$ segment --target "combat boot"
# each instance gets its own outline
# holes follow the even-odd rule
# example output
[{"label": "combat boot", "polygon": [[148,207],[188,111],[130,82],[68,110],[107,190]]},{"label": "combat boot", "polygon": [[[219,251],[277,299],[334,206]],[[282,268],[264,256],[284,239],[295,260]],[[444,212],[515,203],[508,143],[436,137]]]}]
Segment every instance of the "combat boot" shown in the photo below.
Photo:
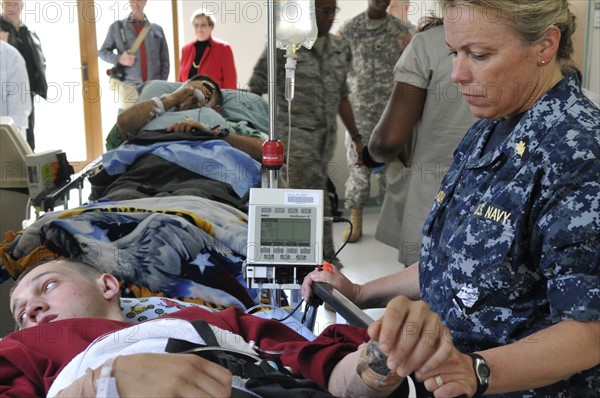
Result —
[{"label": "combat boot", "polygon": [[350,220],[352,224],[352,235],[350,235],[350,225],[347,226],[343,234],[342,238],[344,242],[347,240],[351,243],[358,241],[362,235],[362,207],[358,208],[352,208],[351,211]]}]

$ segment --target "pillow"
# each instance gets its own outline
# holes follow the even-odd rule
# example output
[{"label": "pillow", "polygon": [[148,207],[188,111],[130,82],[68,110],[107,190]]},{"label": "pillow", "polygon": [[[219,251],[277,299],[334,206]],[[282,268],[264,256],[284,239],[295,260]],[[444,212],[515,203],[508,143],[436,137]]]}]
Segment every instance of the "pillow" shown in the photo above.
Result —
[{"label": "pillow", "polygon": [[[155,318],[175,312],[183,308],[194,306],[200,307],[210,312],[219,311],[217,309],[197,304],[164,297],[145,297],[141,298],[120,298],[121,312],[128,321],[133,323]],[[283,323],[307,339],[312,341],[316,337],[314,333],[293,316],[288,318],[289,312],[281,308],[276,307],[270,310],[259,312],[255,315],[262,318],[279,320],[284,318]]]},{"label": "pillow", "polygon": [[170,314],[184,308],[192,306],[200,307],[209,311],[216,311],[208,307],[193,303],[185,302],[179,300],[163,297],[145,297],[143,298],[121,298],[120,301],[121,312],[129,322],[139,322],[149,319],[153,319],[163,315]]},{"label": "pillow", "polygon": [[268,103],[259,95],[245,91],[225,89],[223,91],[223,108],[221,113],[227,121],[238,122],[247,122],[249,126],[254,128],[266,134],[269,134],[269,114]]},{"label": "pillow", "polygon": [[[269,130],[269,114],[268,103],[260,96],[249,92],[230,89],[222,89],[223,101],[221,114],[226,120],[237,123],[244,122],[256,129],[264,133],[268,134]],[[140,93],[138,101],[145,101],[155,97],[170,93],[178,89],[184,83],[176,82],[170,82],[159,80],[154,80],[144,83],[140,88]]]}]

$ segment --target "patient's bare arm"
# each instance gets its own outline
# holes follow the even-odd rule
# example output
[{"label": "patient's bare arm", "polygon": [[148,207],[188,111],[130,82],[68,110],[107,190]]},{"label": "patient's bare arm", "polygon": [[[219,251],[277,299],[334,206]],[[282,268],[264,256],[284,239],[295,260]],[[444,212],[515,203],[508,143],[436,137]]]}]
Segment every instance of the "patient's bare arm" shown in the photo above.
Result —
[{"label": "patient's bare arm", "polygon": [[203,131],[207,131],[229,143],[233,147],[242,151],[245,152],[256,160],[261,161],[262,157],[262,149],[263,141],[256,137],[250,137],[233,134],[222,135],[220,127],[214,128],[208,131],[208,127],[202,123],[192,119],[187,119],[180,122],[175,123],[166,130],[170,132],[188,132],[195,128]]},{"label": "patient's bare arm", "polygon": [[138,103],[123,111],[117,118],[117,125],[121,139],[125,141],[129,135],[134,135],[138,133],[142,127],[155,118],[161,115],[166,111],[176,106],[182,109],[189,109],[205,105],[198,103],[195,94],[195,90],[200,90],[205,94],[206,98],[210,98],[210,94],[200,81],[184,83],[180,88],[173,92]]},{"label": "patient's bare arm", "polygon": [[[116,380],[119,396],[123,398],[137,396],[204,396],[225,397],[231,395],[232,376],[229,370],[195,355],[183,354],[137,354],[117,357],[113,365],[112,377]],[[83,376],[58,394],[59,397],[90,396],[96,396],[96,382],[100,375],[101,366]]]},{"label": "patient's bare arm", "polygon": [[178,99],[172,93],[164,95],[157,99],[162,103],[162,109],[154,99],[141,102],[134,105],[122,112],[117,119],[117,125],[120,137],[123,141],[127,140],[128,135],[134,135],[138,133],[142,127],[168,109],[179,104]]},{"label": "patient's bare arm", "polygon": [[224,140],[234,147],[246,153],[256,160],[260,162],[262,159],[262,149],[263,141],[256,137],[251,137],[243,136],[235,134],[231,134],[224,138]]},{"label": "patient's bare arm", "polygon": [[[334,396],[353,397],[387,397],[394,391],[404,382],[405,378],[398,376],[395,372],[391,372],[387,369],[383,373],[378,369],[386,368],[385,363],[377,363],[368,358],[369,345],[377,344],[372,341],[359,347],[357,351],[346,356],[335,366],[328,382],[328,389]],[[406,386],[406,396],[408,396],[408,386]]]},{"label": "patient's bare arm", "polygon": [[331,272],[319,271],[315,270],[307,275],[304,280],[301,290],[303,298],[308,302],[312,294],[312,283],[317,282],[327,283],[336,289],[360,308],[382,308],[386,306],[390,300],[399,295],[405,296],[414,300],[418,300],[420,296],[418,273],[418,262],[393,274],[382,277],[368,282],[364,284],[357,284],[352,282],[345,276],[333,265]]}]

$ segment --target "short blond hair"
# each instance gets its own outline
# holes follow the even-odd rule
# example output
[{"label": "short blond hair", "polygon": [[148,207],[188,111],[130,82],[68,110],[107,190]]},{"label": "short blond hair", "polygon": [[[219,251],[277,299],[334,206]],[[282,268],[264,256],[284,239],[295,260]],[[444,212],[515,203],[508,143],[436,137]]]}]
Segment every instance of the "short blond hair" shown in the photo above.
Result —
[{"label": "short blond hair", "polygon": [[9,296],[11,296],[16,288],[24,278],[27,275],[32,271],[40,266],[51,263],[64,263],[60,265],[63,265],[67,267],[70,265],[72,268],[83,276],[91,280],[98,277],[103,274],[99,270],[90,264],[80,261],[64,258],[55,258],[51,259],[46,259],[39,262],[31,266],[26,269],[19,275],[15,281],[14,285],[10,288]]},{"label": "short blond hair", "polygon": [[192,14],[191,21],[189,21],[193,24],[196,19],[201,17],[205,17],[208,21],[209,25],[214,28],[214,21],[212,15],[208,14],[206,10],[202,8],[195,10]]}]

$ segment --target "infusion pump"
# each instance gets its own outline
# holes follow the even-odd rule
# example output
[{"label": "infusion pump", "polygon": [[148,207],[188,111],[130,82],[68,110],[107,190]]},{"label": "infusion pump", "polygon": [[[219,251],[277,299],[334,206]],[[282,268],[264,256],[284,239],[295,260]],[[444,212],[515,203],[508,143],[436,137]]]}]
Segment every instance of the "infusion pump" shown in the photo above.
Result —
[{"label": "infusion pump", "polygon": [[298,288],[306,274],[322,263],[323,211],[323,191],[319,190],[254,188],[250,189],[249,206],[247,257],[244,270],[246,278],[251,288]]}]

